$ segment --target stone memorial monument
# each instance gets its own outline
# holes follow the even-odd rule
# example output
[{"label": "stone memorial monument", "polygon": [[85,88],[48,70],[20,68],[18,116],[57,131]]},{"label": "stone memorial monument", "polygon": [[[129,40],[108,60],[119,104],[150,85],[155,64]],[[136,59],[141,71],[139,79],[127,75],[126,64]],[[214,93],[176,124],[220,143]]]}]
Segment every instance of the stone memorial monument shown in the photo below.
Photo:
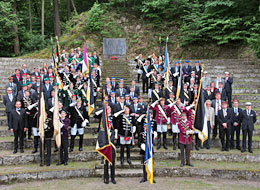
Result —
[{"label": "stone memorial monument", "polygon": [[104,38],[103,41],[103,58],[106,59],[126,59],[126,39],[124,38]]}]

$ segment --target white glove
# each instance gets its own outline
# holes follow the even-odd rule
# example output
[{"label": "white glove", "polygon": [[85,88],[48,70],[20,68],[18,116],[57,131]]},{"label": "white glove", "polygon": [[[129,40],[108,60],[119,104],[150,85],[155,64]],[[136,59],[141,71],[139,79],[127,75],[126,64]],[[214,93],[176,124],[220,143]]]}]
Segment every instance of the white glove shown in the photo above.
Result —
[{"label": "white glove", "polygon": [[159,100],[156,100],[155,102],[151,104],[152,107],[156,107],[155,106]]},{"label": "white glove", "polygon": [[120,114],[124,112],[124,110],[122,110],[114,114],[114,117],[118,117]]},{"label": "white glove", "polygon": [[77,103],[75,102],[73,103],[72,103],[68,106],[72,107],[76,106]]},{"label": "white glove", "polygon": [[87,123],[88,123],[90,122],[86,119],[82,122],[81,126],[84,127],[86,127]]},{"label": "white glove", "polygon": [[54,110],[54,107],[53,107],[48,110],[51,112],[55,111]]},{"label": "white glove", "polygon": [[63,90],[67,91],[68,90],[68,86],[69,85],[65,86],[64,85]]},{"label": "white glove", "polygon": [[34,103],[36,104],[33,104],[27,107],[28,109],[29,110],[30,110],[38,105],[38,103]]},{"label": "white glove", "polygon": [[44,124],[44,129],[47,129],[48,125],[46,124]]},{"label": "white glove", "polygon": [[179,72],[177,72],[172,75],[175,77],[179,75]]},{"label": "white glove", "polygon": [[141,148],[144,152],[146,147],[144,143],[141,144]]},{"label": "white glove", "polygon": [[118,139],[118,129],[115,129],[115,139]]},{"label": "white glove", "polygon": [[159,134],[155,131],[153,132],[154,134],[154,140],[157,139],[158,135]]},{"label": "white glove", "polygon": [[190,134],[194,134],[195,133],[192,129],[190,132]]},{"label": "white glove", "polygon": [[170,108],[177,103],[175,102],[177,101],[173,102],[173,103],[168,105],[169,108],[170,106]]},{"label": "white glove", "polygon": [[83,84],[81,84],[78,89],[80,90],[83,86]]},{"label": "white glove", "polygon": [[95,115],[97,115],[97,116],[101,114],[103,112],[103,108],[102,110],[100,110],[96,112],[95,111]]},{"label": "white glove", "polygon": [[136,126],[133,126],[132,128],[132,132],[130,133],[135,133],[136,131]]},{"label": "white glove", "polygon": [[141,122],[141,121],[146,115],[147,114],[143,114],[140,116],[139,117],[137,120],[137,122]]},{"label": "white glove", "polygon": [[98,86],[97,88],[97,92],[100,92],[100,88]]}]

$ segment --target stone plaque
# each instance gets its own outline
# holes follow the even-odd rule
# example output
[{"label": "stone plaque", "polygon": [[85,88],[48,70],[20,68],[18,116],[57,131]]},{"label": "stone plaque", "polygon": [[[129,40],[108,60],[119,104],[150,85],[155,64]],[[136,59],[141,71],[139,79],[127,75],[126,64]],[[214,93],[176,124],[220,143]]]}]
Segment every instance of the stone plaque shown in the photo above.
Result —
[{"label": "stone plaque", "polygon": [[103,55],[106,56],[110,57],[111,56],[126,56],[126,39],[124,38],[104,38],[103,41]]}]

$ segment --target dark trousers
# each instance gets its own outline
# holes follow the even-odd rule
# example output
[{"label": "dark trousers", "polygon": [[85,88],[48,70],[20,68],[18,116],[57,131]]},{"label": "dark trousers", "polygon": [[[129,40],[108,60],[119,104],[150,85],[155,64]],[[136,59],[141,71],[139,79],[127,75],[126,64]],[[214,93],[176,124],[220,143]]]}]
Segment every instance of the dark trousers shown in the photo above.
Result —
[{"label": "dark trousers", "polygon": [[230,92],[226,92],[226,97],[228,100],[228,104],[230,109],[232,106],[232,91]]},{"label": "dark trousers", "polygon": [[173,77],[173,86],[177,88],[178,80],[178,78],[177,77]]},{"label": "dark trousers", "polygon": [[139,83],[140,82],[140,78],[141,74],[138,74],[138,77],[137,82]]},{"label": "dark trousers", "polygon": [[19,129],[15,131],[14,132],[14,150],[17,150],[18,148],[18,139],[19,137],[19,141],[20,149],[23,149],[24,147],[24,133],[23,129]]},{"label": "dark trousers", "polygon": [[248,150],[252,150],[252,141],[253,131],[248,129],[244,129],[246,130],[242,130],[243,139],[242,144],[242,149],[245,150],[246,150],[246,144],[247,134],[248,136]]},{"label": "dark trousers", "polygon": [[142,81],[143,93],[148,93],[148,79],[143,79]]},{"label": "dark trousers", "polygon": [[[47,149],[47,154],[45,157],[45,153],[44,153],[45,159],[44,158],[46,165],[50,165],[51,153],[51,140],[49,137],[48,139],[44,139],[44,146],[43,144],[44,152],[45,152],[45,149]],[[42,148],[42,141],[40,141],[40,160],[42,164],[42,155],[43,157],[42,153],[43,151]]]},{"label": "dark trousers", "polygon": [[212,134],[213,138],[215,138],[217,137],[217,129],[219,125],[218,117],[216,115],[215,118],[215,125],[213,129],[213,136]]},{"label": "dark trousers", "polygon": [[220,135],[219,133],[222,147],[222,149],[229,149],[230,147],[230,137],[231,129],[229,128],[225,128],[222,126],[220,126]]},{"label": "dark trousers", "polygon": [[[185,164],[184,155],[185,154],[186,162],[187,165],[190,164],[189,156],[190,148],[190,144],[184,144],[180,143],[181,157],[181,164],[185,165],[183,164]],[[183,152],[185,151],[185,153]]]},{"label": "dark trousers", "polygon": [[69,162],[68,161],[68,148],[69,142],[68,138],[63,138],[63,136],[61,136],[61,140],[60,155],[60,159],[61,163]]},{"label": "dark trousers", "polygon": [[232,125],[231,128],[231,148],[234,148],[234,138],[236,132],[236,148],[240,148],[240,131],[241,127],[240,125],[236,126]]},{"label": "dark trousers", "polygon": [[111,166],[110,163],[106,160],[105,159],[104,170],[104,180],[108,181],[109,179],[109,174],[108,169],[109,171],[109,165],[110,165],[111,175],[111,180],[114,180],[115,178],[115,152],[116,151],[112,150],[112,164]]},{"label": "dark trousers", "polygon": [[10,112],[6,112],[7,117],[8,129],[9,131],[10,129]]},{"label": "dark trousers", "polygon": [[126,146],[127,152],[127,160],[130,160],[130,146],[132,145],[128,144],[126,145],[121,145],[120,150],[120,160],[123,161],[124,161],[124,150]]},{"label": "dark trousers", "polygon": [[30,122],[33,120],[33,116],[32,118],[31,116],[26,114],[27,119],[28,123],[27,121],[27,127],[26,125],[27,131],[25,132],[24,133],[24,138],[26,138],[26,132],[28,131],[28,138],[31,138],[32,132],[32,128],[33,122]]},{"label": "dark trousers", "polygon": [[211,126],[210,121],[207,121],[208,133],[208,138],[204,143],[204,147],[208,148],[209,150],[210,146],[210,138],[211,130]]}]

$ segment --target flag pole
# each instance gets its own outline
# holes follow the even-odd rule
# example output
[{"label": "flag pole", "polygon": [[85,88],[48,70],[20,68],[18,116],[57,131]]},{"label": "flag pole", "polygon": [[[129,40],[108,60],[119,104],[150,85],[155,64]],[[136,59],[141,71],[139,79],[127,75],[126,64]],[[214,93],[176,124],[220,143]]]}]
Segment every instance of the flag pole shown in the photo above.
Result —
[{"label": "flag pole", "polygon": [[[204,68],[204,64],[202,64],[202,68],[201,73],[200,83],[198,92],[198,96],[196,101],[195,110],[194,117],[192,125],[192,129],[194,132],[194,127],[196,116],[197,108],[200,96],[201,88],[202,84],[202,80]],[[192,138],[189,149],[188,162],[190,165],[191,155],[191,148],[194,134],[192,134]]]}]

